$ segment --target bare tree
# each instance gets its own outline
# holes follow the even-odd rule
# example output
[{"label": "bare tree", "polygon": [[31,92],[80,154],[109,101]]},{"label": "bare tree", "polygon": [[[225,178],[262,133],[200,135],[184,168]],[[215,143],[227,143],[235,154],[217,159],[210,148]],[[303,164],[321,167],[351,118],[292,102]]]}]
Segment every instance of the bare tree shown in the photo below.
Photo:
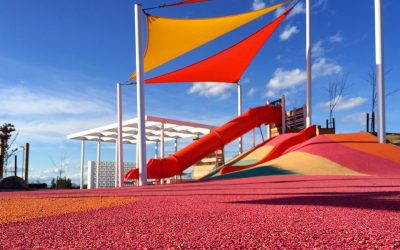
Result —
[{"label": "bare tree", "polygon": [[10,147],[15,140],[15,136],[13,140],[12,138],[10,145],[8,142],[12,136],[12,132],[16,131],[14,125],[9,123],[6,123],[1,126],[0,127],[0,179],[4,178],[3,177],[4,165],[5,161],[7,158],[7,153]]},{"label": "bare tree", "polygon": [[337,74],[334,80],[333,81],[330,77],[328,80],[328,86],[324,89],[326,90],[328,94],[329,100],[328,105],[329,103],[329,123],[332,127],[333,121],[333,115],[334,111],[341,99],[343,95],[344,95],[347,88],[347,83],[348,75],[347,73],[345,74]]},{"label": "bare tree", "polygon": [[[372,132],[375,132],[375,118],[374,120],[377,103],[377,98],[376,79],[376,72],[373,68],[364,79],[370,85],[371,89],[371,116],[370,120],[371,124]],[[394,89],[396,90],[386,91],[385,96],[390,96],[399,92],[400,92],[400,89]],[[385,76],[390,73],[390,70],[388,70],[384,72],[384,76]]]},{"label": "bare tree", "polygon": [[[55,188],[60,188],[59,184],[62,183],[62,175],[65,171],[66,167],[68,167],[68,158],[66,153],[64,152],[62,152],[59,157],[57,161],[56,160],[55,161],[53,157],[49,156],[49,158],[52,163],[56,173],[57,173],[56,182],[55,180],[56,186]],[[64,180],[66,178],[65,176]]]},{"label": "bare tree", "polygon": [[61,154],[58,161],[56,161],[51,157],[49,157],[51,162],[52,162],[53,166],[55,169],[59,178],[61,178],[62,175],[65,171],[65,169],[68,165],[68,158],[66,153],[61,153]]}]

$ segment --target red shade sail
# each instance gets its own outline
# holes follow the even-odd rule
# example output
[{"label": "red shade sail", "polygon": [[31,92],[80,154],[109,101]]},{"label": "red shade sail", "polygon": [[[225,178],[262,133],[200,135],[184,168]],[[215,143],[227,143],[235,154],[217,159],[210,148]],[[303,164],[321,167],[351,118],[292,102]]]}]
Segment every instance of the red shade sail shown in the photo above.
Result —
[{"label": "red shade sail", "polygon": [[145,80],[145,83],[160,83],[183,82],[220,82],[237,83],[252,60],[268,39],[280,24],[287,16],[293,8],[293,6],[286,11],[286,12],[270,23],[248,37],[234,45],[212,56],[201,61],[178,70],[159,76]]},{"label": "red shade sail", "polygon": [[166,6],[173,6],[187,4],[194,3],[203,2],[210,1],[208,0],[185,0],[187,1],[182,1],[175,3],[163,5]]}]

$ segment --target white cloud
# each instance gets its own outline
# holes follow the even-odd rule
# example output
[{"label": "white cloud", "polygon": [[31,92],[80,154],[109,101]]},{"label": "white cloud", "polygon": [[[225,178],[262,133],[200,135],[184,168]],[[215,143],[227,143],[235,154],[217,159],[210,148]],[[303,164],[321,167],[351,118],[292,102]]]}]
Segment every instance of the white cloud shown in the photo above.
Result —
[{"label": "white cloud", "polygon": [[366,124],[366,114],[361,112],[357,112],[359,113],[355,113],[344,116],[341,119],[341,121],[346,122],[353,123],[365,126]]},{"label": "white cloud", "polygon": [[258,90],[255,88],[250,88],[247,94],[247,95],[251,97],[252,95],[253,97],[254,93]]},{"label": "white cloud", "polygon": [[[304,84],[306,77],[306,71],[298,68],[291,70],[286,70],[279,67],[274,73],[273,77],[269,81],[267,84],[267,90],[266,97],[272,98],[279,97],[283,93],[289,94],[295,92],[297,86]],[[312,75],[313,79],[331,75],[342,71],[342,67],[334,62],[330,62],[325,58],[318,58],[312,66]]]},{"label": "white cloud", "polygon": [[253,0],[252,7],[253,10],[256,10],[264,8],[266,5],[265,1],[264,3],[263,0]]},{"label": "white cloud", "polygon": [[284,41],[287,40],[293,35],[299,32],[298,28],[296,27],[298,26],[295,26],[287,25],[284,30],[280,35],[280,40]]},{"label": "white cloud", "polygon": [[299,68],[292,70],[285,70],[281,68],[278,68],[274,73],[273,77],[270,79],[267,85],[267,90],[266,97],[274,98],[279,96],[281,90],[290,89],[294,88],[300,84],[302,84],[306,79],[306,72],[303,70],[297,69]]},{"label": "white cloud", "polygon": [[322,46],[324,41],[320,40],[319,41],[315,43],[312,47],[312,56],[318,58],[316,57],[320,57],[324,55],[325,51],[324,47]]},{"label": "white cloud", "polygon": [[116,117],[110,116],[105,117],[101,116],[94,117],[90,116],[85,117],[72,117],[59,119],[52,117],[47,117],[44,119],[20,120],[14,120],[14,123],[18,129],[19,133],[18,140],[29,141],[52,143],[58,143],[66,141],[66,135],[87,129],[98,127],[106,124],[116,122],[112,119]]},{"label": "white cloud", "polygon": [[193,83],[192,87],[189,89],[188,93],[191,94],[199,94],[200,96],[213,97],[218,97],[222,99],[225,99],[230,97],[231,95],[231,91],[236,88],[236,84],[229,83],[211,82],[196,82],[198,83]]},{"label": "white cloud", "polygon": [[17,86],[18,87],[12,87],[0,89],[3,98],[0,99],[0,105],[2,108],[2,113],[8,115],[41,115],[64,114],[70,114],[75,115],[89,113],[110,113],[110,106],[103,102],[97,101],[92,101],[84,98],[79,94],[77,92],[77,96],[69,96],[64,93],[51,92],[45,93],[38,91],[33,91],[26,88]]},{"label": "white cloud", "polygon": [[250,78],[246,77],[244,77],[244,78],[240,80],[240,84],[243,84],[241,85],[246,84],[251,82]]},{"label": "white cloud", "polygon": [[4,97],[0,99],[1,114],[3,115],[15,125],[19,132],[18,141],[42,142],[47,143],[60,143],[66,141],[66,135],[81,130],[100,126],[108,122],[113,122],[114,116],[111,104],[102,99],[96,94],[90,92],[86,93],[76,92],[71,91],[67,93],[36,89],[32,90],[21,86],[7,87],[0,88],[0,91]]},{"label": "white cloud", "polygon": [[[287,18],[290,18],[296,16],[294,15],[303,14],[305,13],[305,7],[303,2],[299,2],[293,9],[290,14],[289,14]],[[279,7],[275,12],[275,18],[276,18],[283,14],[288,8],[286,7]]]},{"label": "white cloud", "polygon": [[320,8],[320,10],[325,10],[327,8],[328,0],[317,0],[312,6],[312,8]]},{"label": "white cloud", "polygon": [[[350,98],[346,97],[338,96],[334,98],[339,101],[335,109],[337,111],[339,111],[350,110],[359,106],[363,104],[367,101],[367,98],[363,97],[352,97]],[[322,103],[319,105],[325,109],[325,110],[329,110],[329,101],[327,102]]]},{"label": "white cloud", "polygon": [[327,76],[331,75],[335,73],[339,73],[342,71],[342,67],[339,65],[333,62],[329,62],[326,58],[322,57],[322,58],[317,59],[315,63],[312,66],[313,78]]},{"label": "white cloud", "polygon": [[339,111],[340,110],[349,110],[359,106],[363,104],[367,101],[367,98],[363,97],[352,97],[352,98],[345,99],[347,98],[342,98],[339,102],[336,109]]},{"label": "white cloud", "polygon": [[343,41],[343,37],[341,33],[342,33],[340,29],[337,33],[332,36],[329,37],[328,40],[330,43],[339,43]]}]

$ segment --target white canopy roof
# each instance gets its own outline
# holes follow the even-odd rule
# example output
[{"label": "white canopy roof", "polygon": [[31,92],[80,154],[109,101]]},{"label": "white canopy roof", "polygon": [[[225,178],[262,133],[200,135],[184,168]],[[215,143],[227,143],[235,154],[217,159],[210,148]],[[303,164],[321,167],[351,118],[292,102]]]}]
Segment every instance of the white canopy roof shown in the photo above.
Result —
[{"label": "white canopy roof", "polygon": [[[170,119],[152,116],[145,116],[146,136],[146,143],[155,143],[161,141],[161,127],[164,123],[164,139],[165,141],[183,138],[198,137],[210,133],[210,131],[216,129],[217,127],[209,125],[177,120]],[[116,142],[117,139],[118,123],[114,123],[112,124],[68,135],[67,138],[71,140],[79,140],[109,142]],[[123,142],[126,144],[136,144],[138,128],[137,127],[138,118],[131,119],[123,121]]]}]

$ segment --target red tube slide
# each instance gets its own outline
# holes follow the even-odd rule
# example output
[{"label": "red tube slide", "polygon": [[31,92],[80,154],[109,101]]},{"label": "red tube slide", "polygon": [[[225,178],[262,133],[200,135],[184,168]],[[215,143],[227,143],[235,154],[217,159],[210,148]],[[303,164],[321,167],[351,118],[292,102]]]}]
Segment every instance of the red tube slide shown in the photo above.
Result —
[{"label": "red tube slide", "polygon": [[298,133],[296,135],[285,140],[276,145],[267,155],[258,161],[252,164],[239,166],[226,166],[222,168],[219,173],[221,174],[225,174],[245,169],[261,164],[265,162],[270,161],[281,156],[284,152],[290,148],[303,142],[315,136],[316,136],[316,125],[314,125],[304,129]]},{"label": "red tube slide", "polygon": [[[171,177],[180,174],[185,170],[211,153],[236,139],[250,130],[263,124],[280,124],[282,115],[280,106],[275,106],[267,105],[250,109],[238,117],[225,124],[179,151],[174,154],[170,155],[166,158],[160,159],[150,159],[147,164],[147,176],[151,179],[158,179]],[[130,171],[125,175],[125,179],[138,179],[139,173],[137,168]]]}]

